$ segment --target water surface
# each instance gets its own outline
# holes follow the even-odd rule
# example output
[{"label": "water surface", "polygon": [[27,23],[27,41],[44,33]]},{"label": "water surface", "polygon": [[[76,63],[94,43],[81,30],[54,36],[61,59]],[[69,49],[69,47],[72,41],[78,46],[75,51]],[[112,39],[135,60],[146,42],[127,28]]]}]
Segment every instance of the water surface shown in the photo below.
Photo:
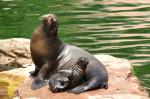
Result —
[{"label": "water surface", "polygon": [[59,18],[59,34],[62,39],[66,42],[80,47],[94,54],[102,53],[105,54],[109,54],[118,57],[123,58],[127,58],[134,66],[135,73],[140,79],[148,90],[150,91],[150,60],[150,0],[73,0],[65,0],[65,2],[62,0],[43,0],[45,1],[37,0],[0,0],[0,38],[2,39],[16,37],[21,37],[30,38],[32,30],[36,27],[39,22],[39,17],[47,13],[55,13]]}]

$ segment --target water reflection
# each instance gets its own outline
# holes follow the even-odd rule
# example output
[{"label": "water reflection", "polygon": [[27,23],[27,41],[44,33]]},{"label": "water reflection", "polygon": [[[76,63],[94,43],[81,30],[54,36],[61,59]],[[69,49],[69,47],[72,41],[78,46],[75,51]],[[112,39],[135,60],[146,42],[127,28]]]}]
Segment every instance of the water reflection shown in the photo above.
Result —
[{"label": "water reflection", "polygon": [[146,68],[150,69],[149,64],[150,66],[150,35],[149,31],[150,25],[150,17],[149,19],[150,11],[150,0],[77,0],[75,1],[71,0],[67,0],[63,3],[62,0],[45,0],[44,2],[40,0],[0,0],[0,38],[23,37],[30,38],[33,29],[39,22],[37,19],[42,15],[46,13],[54,13],[59,16],[60,24],[59,34],[64,41],[78,46],[83,48],[87,50],[92,53],[101,53],[113,55],[115,56],[129,59],[132,64],[136,66],[144,66],[136,71],[139,73],[140,80],[143,78],[141,72],[144,74],[145,68],[143,67],[147,66]]}]

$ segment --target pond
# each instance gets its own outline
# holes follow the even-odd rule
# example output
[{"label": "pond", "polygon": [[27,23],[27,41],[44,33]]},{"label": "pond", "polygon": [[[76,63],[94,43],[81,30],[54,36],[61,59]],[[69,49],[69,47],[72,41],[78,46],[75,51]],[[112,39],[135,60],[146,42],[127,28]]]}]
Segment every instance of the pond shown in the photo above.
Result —
[{"label": "pond", "polygon": [[31,33],[36,26],[39,22],[40,16],[48,13],[52,13],[56,14],[59,18],[59,34],[62,39],[66,42],[80,47],[94,54],[98,54],[100,53],[112,55],[117,57],[124,58],[128,59],[132,63],[134,67],[135,73],[146,87],[146,89],[150,91],[150,48],[150,0],[64,0],[66,1],[60,0],[43,0],[45,1],[37,0],[0,0],[0,39],[13,38],[19,38],[17,37],[26,38],[31,38]]}]

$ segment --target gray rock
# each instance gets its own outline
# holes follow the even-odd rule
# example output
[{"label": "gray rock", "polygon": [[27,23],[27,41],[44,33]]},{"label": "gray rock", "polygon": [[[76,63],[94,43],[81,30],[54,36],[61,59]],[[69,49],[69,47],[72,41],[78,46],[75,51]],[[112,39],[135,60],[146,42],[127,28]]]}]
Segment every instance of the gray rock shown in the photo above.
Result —
[{"label": "gray rock", "polygon": [[24,64],[30,64],[32,63],[31,59],[30,50],[30,41],[29,39],[19,38],[14,38],[10,39],[0,40],[0,71],[3,71],[12,69],[27,66]]}]

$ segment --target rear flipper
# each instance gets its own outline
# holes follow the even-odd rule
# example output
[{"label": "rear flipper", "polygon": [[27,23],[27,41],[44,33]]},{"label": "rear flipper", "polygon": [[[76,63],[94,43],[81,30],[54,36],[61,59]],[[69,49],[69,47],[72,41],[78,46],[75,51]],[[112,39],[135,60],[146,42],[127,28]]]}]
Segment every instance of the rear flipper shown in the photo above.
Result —
[{"label": "rear flipper", "polygon": [[106,83],[103,84],[102,83],[100,88],[103,88],[108,89],[108,84]]},{"label": "rear flipper", "polygon": [[95,90],[93,89],[103,88],[107,89],[108,87],[107,83],[103,84],[102,84],[98,81],[96,79],[92,79],[92,80],[85,82],[83,84],[76,87],[67,91],[70,93],[73,93],[78,94],[88,91]]}]

